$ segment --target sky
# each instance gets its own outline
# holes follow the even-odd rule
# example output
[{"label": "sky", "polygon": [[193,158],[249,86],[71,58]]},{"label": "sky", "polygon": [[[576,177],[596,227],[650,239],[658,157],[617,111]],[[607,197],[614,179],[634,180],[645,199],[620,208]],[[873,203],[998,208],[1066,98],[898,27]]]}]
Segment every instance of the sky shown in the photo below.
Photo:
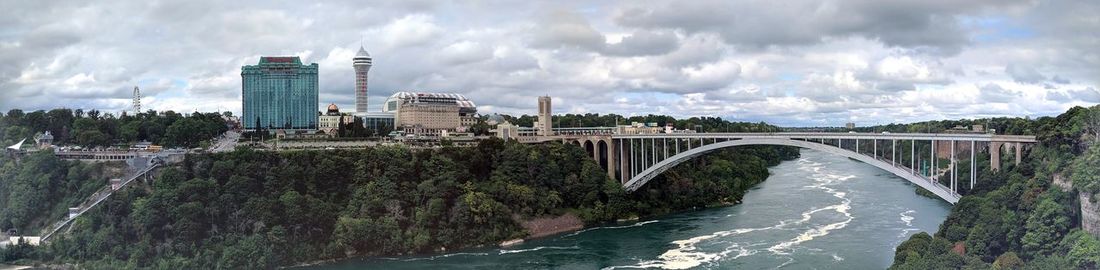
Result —
[{"label": "sky", "polygon": [[369,86],[371,110],[379,110],[383,99],[398,91],[451,92],[466,95],[478,105],[479,113],[536,114],[538,95],[552,95],[555,113],[614,113],[624,115],[666,114],[678,117],[715,116],[738,121],[765,122],[785,126],[840,126],[849,121],[862,125],[999,116],[1054,116],[1073,106],[1092,106],[1100,101],[1100,0],[896,0],[811,1],[807,0],[645,1],[432,1],[410,0],[349,1],[30,1],[0,0],[0,111],[66,108],[119,112],[130,109],[133,86],[141,87],[143,109],[186,111],[241,111],[241,66],[256,64],[261,56],[293,55],[320,66],[320,108],[332,102],[347,112],[354,108],[352,57],[361,45],[374,57]]}]

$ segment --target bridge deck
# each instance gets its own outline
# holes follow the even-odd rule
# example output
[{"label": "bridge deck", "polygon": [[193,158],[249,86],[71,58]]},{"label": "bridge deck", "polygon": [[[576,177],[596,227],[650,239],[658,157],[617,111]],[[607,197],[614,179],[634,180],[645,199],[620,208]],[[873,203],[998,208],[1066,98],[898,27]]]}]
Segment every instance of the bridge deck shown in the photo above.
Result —
[{"label": "bridge deck", "polygon": [[641,139],[664,138],[690,138],[695,139],[704,138],[708,139],[713,138],[771,138],[794,139],[866,139],[889,140],[927,140],[948,141],[952,140],[967,141],[1037,143],[1035,136],[980,134],[970,134],[962,133],[958,134],[946,133],[836,133],[814,132],[776,132],[774,133],[667,133],[645,134],[615,135],[609,135],[616,139]]}]

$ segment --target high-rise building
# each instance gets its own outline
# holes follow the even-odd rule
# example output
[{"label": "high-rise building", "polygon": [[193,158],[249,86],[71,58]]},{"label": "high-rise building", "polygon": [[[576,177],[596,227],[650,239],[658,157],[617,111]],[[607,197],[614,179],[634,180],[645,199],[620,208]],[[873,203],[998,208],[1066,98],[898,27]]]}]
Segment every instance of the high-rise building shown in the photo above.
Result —
[{"label": "high-rise building", "polygon": [[372,65],[372,59],[368,52],[361,46],[361,48],[353,59],[353,65],[356,76],[355,95],[356,93],[356,112],[361,114],[368,112],[368,73]]},{"label": "high-rise building", "polygon": [[299,57],[261,57],[258,65],[247,65],[242,67],[242,123],[246,129],[253,130],[257,128],[272,129],[317,129],[318,123],[318,64],[314,63],[307,65],[303,65]]},{"label": "high-rise building", "polygon": [[552,117],[551,102],[552,100],[550,96],[539,96],[538,99],[539,112],[538,113],[538,119],[537,127],[539,136],[550,136],[554,135],[552,128]]}]

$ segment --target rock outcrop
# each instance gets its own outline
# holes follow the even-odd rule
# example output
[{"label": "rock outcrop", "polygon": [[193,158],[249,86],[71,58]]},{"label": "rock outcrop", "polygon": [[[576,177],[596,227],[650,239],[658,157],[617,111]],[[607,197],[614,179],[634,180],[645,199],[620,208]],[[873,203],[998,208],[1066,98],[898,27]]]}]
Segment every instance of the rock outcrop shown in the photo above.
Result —
[{"label": "rock outcrop", "polygon": [[1083,191],[1078,194],[1081,207],[1081,226],[1083,230],[1095,236],[1100,236],[1100,203],[1093,202],[1089,199],[1094,195]]}]

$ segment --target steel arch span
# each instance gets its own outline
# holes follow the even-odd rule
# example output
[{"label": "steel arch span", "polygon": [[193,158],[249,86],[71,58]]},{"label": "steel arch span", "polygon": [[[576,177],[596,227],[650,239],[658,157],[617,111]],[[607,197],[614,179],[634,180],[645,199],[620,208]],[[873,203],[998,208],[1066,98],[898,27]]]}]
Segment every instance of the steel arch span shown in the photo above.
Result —
[{"label": "steel arch span", "polygon": [[712,151],[724,148],[751,145],[767,145],[790,146],[811,149],[854,159],[892,173],[908,181],[932,192],[939,197],[952,204],[956,204],[961,196],[947,187],[921,176],[913,174],[908,168],[893,165],[887,161],[880,160],[874,157],[829,145],[814,142],[784,138],[746,138],[719,142],[701,146],[684,151],[660,161],[637,174],[623,185],[628,193],[637,190],[658,175],[679,164]]}]

